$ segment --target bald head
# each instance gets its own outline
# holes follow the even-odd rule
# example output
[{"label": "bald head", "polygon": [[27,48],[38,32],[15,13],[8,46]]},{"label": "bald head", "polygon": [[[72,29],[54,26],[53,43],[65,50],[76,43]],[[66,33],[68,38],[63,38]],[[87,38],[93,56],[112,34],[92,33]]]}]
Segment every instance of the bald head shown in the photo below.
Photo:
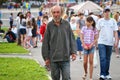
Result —
[{"label": "bald head", "polygon": [[58,5],[56,5],[51,8],[51,12],[55,12],[53,11],[57,10],[61,12],[62,12],[62,7]]},{"label": "bald head", "polygon": [[59,21],[61,18],[63,14],[63,8],[60,6],[56,5],[52,7],[51,10],[52,15],[54,20],[57,21]]}]

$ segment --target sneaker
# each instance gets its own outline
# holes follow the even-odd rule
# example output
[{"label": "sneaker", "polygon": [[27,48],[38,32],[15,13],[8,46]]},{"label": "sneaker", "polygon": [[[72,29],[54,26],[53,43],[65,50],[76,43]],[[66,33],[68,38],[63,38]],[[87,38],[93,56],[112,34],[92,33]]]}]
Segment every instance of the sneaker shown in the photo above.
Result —
[{"label": "sneaker", "polygon": [[105,76],[103,75],[101,75],[99,79],[100,80],[105,80]]},{"label": "sneaker", "polygon": [[109,74],[108,76],[107,74],[106,79],[111,80],[112,78]]},{"label": "sneaker", "polygon": [[83,60],[80,56],[80,59],[79,57],[80,61],[84,61]]},{"label": "sneaker", "polygon": [[116,58],[119,58],[120,56],[118,55],[116,55]]},{"label": "sneaker", "polygon": [[87,74],[88,73],[85,74],[82,76],[83,80],[86,80]]}]

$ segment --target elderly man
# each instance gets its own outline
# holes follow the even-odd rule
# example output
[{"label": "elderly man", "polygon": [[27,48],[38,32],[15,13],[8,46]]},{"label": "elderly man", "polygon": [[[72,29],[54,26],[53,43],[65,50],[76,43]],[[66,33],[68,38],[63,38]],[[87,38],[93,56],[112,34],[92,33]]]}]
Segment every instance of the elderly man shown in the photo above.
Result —
[{"label": "elderly man", "polygon": [[76,45],[75,38],[72,32],[69,22],[66,21],[61,18],[63,13],[63,8],[57,5],[55,6],[53,6],[51,10],[52,16],[53,16],[53,20],[52,21],[48,23],[46,32],[45,33],[45,34],[42,47],[42,55],[44,59],[47,66],[50,65],[51,71],[52,80],[60,80],[60,72],[62,75],[62,80],[71,80],[70,75],[70,55],[72,55],[72,60],[75,60],[76,58]]}]

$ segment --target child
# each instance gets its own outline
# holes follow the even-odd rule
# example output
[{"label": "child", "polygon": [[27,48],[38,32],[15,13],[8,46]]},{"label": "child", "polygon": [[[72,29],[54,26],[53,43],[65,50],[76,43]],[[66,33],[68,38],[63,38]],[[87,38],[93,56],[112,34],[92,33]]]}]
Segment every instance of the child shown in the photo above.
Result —
[{"label": "child", "polygon": [[17,39],[17,31],[16,24],[13,24],[11,30],[16,36]]},{"label": "child", "polygon": [[10,28],[12,28],[14,18],[13,17],[13,13],[10,13],[10,18],[9,16],[10,24]]},{"label": "child", "polygon": [[33,44],[33,48],[37,48],[37,39],[36,41],[37,35],[37,26],[35,18],[32,18],[32,38]]},{"label": "child", "polygon": [[40,33],[42,36],[41,42],[42,42],[44,37],[44,33],[45,33],[48,20],[48,16],[43,16],[42,23],[43,23],[40,28]]},{"label": "child", "polygon": [[32,25],[31,21],[29,21],[27,22],[26,35],[25,39],[24,43],[25,41],[24,47],[26,48],[30,48],[31,47],[32,49],[32,44],[31,46],[30,41],[32,38]]},{"label": "child", "polygon": [[93,61],[94,53],[95,45],[97,41],[97,37],[98,33],[96,28],[95,27],[95,22],[92,17],[87,17],[86,22],[86,26],[82,27],[81,32],[81,37],[80,35],[83,47],[84,51],[83,49],[84,55],[84,64],[83,62],[84,67],[85,75],[84,73],[83,79],[86,79],[87,73],[88,64],[88,60],[89,58],[89,63],[90,67],[89,70],[90,76],[90,80],[92,80],[93,68]]}]

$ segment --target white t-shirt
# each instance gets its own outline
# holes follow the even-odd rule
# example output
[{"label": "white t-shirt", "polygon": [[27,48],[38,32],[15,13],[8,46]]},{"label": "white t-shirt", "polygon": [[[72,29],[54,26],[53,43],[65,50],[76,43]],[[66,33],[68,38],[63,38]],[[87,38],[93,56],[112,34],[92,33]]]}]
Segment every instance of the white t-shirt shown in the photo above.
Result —
[{"label": "white t-shirt", "polygon": [[32,28],[28,28],[26,29],[27,33],[26,35],[28,36],[32,36]]},{"label": "white t-shirt", "polygon": [[17,34],[17,28],[15,27],[16,28],[12,28],[11,31],[16,34]]},{"label": "white t-shirt", "polygon": [[76,25],[77,27],[76,23],[71,23],[70,21],[70,25],[72,30],[76,30]]},{"label": "white t-shirt", "polygon": [[20,29],[26,29],[26,26],[23,26],[23,23],[26,23],[26,19],[22,19],[22,21],[20,25]]},{"label": "white t-shirt", "polygon": [[100,30],[98,41],[98,44],[101,44],[113,46],[114,42],[113,38],[114,36],[114,31],[117,31],[118,29],[117,22],[113,19],[112,18],[108,20],[103,19],[105,18],[100,18],[102,19],[99,19],[96,26],[98,30]]}]

